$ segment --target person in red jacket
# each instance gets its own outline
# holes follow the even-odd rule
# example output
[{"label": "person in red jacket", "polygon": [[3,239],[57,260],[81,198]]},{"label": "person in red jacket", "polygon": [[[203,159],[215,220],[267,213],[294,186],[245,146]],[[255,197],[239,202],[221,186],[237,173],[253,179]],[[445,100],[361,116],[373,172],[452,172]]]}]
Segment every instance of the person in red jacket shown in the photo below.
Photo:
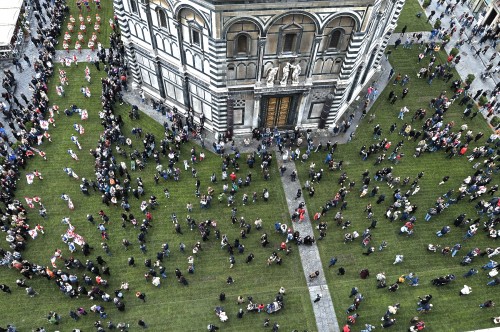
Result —
[{"label": "person in red jacket", "polygon": [[465,155],[466,151],[467,153],[468,146],[467,144],[465,145],[461,148],[460,149],[459,153],[461,156]]},{"label": "person in red jacket", "polygon": [[230,177],[231,181],[235,182],[237,178],[234,172],[232,172],[229,177]]}]

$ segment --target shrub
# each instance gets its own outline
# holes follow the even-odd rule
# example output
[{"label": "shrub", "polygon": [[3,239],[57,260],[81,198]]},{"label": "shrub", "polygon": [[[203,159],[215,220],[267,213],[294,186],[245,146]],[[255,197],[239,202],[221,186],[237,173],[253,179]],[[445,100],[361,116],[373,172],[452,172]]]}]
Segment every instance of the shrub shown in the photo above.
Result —
[{"label": "shrub", "polygon": [[450,55],[454,57],[459,53],[459,49],[458,48],[454,48],[450,51]]},{"label": "shrub", "polygon": [[500,117],[498,116],[494,116],[490,121],[490,125],[492,125],[494,127],[498,126],[500,123]]},{"label": "shrub", "polygon": [[424,0],[423,4],[422,5],[422,6],[424,9],[430,6],[431,2],[431,0]]},{"label": "shrub", "polygon": [[472,84],[472,83],[475,79],[475,75],[471,74],[468,74],[466,79],[465,81],[468,85]]},{"label": "shrub", "polygon": [[29,132],[33,127],[33,122],[31,121],[29,121],[25,123],[26,130]]},{"label": "shrub", "polygon": [[434,24],[434,28],[437,29],[439,29],[441,27],[441,23],[442,24],[440,19],[437,19]]},{"label": "shrub", "polygon": [[12,150],[16,150],[20,145],[21,147],[21,143],[17,141],[18,142],[16,142],[11,146]]},{"label": "shrub", "polygon": [[488,102],[488,98],[484,96],[481,96],[479,99],[478,104],[481,106],[483,106],[487,104]]}]

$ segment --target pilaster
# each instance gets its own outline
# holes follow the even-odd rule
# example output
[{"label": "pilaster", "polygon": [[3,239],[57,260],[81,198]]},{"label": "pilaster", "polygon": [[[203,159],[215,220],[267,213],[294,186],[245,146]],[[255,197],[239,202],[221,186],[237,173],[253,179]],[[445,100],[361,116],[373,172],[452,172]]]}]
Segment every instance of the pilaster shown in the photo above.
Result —
[{"label": "pilaster", "polygon": [[260,37],[258,41],[258,58],[256,70],[256,85],[260,87],[262,77],[263,65],[263,58],[266,44],[267,40],[265,37]]},{"label": "pilaster", "polygon": [[254,97],[254,110],[252,122],[252,128],[258,128],[259,126],[259,120],[261,105],[261,99],[262,95],[260,94],[255,94]]},{"label": "pilaster", "polygon": [[323,37],[316,35],[314,39],[312,47],[311,57],[306,70],[306,84],[311,84],[312,82],[312,77],[314,66],[315,61],[316,63],[316,59],[319,47]]}]

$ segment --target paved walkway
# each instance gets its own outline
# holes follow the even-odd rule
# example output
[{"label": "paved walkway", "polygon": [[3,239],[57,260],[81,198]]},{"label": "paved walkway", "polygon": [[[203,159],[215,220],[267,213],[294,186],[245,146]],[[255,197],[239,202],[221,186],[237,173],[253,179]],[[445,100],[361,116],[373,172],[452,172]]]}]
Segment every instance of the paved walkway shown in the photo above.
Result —
[{"label": "paved walkway", "polygon": [[[323,332],[335,332],[340,331],[331,296],[326,281],[317,245],[316,243],[311,246],[305,245],[298,246],[300,256],[315,316],[318,331]],[[297,192],[301,185],[298,179],[294,182],[290,181],[289,175],[293,171],[297,172],[295,163],[290,161],[285,163],[287,170],[281,178],[289,212],[291,216],[297,207],[300,201],[295,199]],[[295,231],[299,231],[302,236],[313,235],[313,227],[306,206],[306,213],[303,223],[296,222],[292,223]],[[279,166],[283,165],[283,158],[276,152],[276,159]],[[315,271],[319,271],[319,276],[311,280],[308,276]],[[322,296],[320,301],[316,303],[312,302],[316,299],[318,293]]]},{"label": "paved walkway", "polygon": [[[472,38],[471,44],[465,43],[463,46],[459,47],[461,59],[456,69],[463,80],[470,74],[474,74],[476,78],[471,85],[471,91],[475,91],[481,89],[485,91],[492,91],[497,83],[500,81],[500,72],[493,74],[493,78],[489,78],[484,81],[480,79],[480,74],[485,71],[486,66],[490,63],[489,60],[494,53],[498,53],[492,46],[483,54],[476,56],[474,51],[489,45],[489,41],[480,46],[479,41],[482,35],[478,35]],[[452,20],[457,28],[449,43],[444,47],[448,54],[460,39],[467,40],[472,34],[472,28],[478,22],[475,20],[471,27],[466,27],[461,38],[458,32],[462,26],[458,20],[463,13],[470,13],[470,9],[465,5],[458,4],[453,14],[446,15],[441,19],[442,27],[448,29]],[[452,2],[448,1],[443,5],[437,7],[437,1],[433,1],[431,5],[425,9],[426,16],[430,15],[431,11],[437,12],[429,22],[432,26],[441,13],[445,11],[447,4]],[[394,33],[389,42],[392,46],[399,37],[402,41],[401,48],[407,37],[411,37],[414,32],[408,32],[402,38],[400,33]],[[424,42],[430,41],[430,31],[422,32]],[[497,55],[493,62],[495,68],[500,59]],[[442,43],[442,40],[434,38],[434,42]],[[426,17],[422,15],[421,20],[426,20]],[[413,45],[413,48],[418,47],[418,45]],[[476,48],[474,50],[470,47]]]}]

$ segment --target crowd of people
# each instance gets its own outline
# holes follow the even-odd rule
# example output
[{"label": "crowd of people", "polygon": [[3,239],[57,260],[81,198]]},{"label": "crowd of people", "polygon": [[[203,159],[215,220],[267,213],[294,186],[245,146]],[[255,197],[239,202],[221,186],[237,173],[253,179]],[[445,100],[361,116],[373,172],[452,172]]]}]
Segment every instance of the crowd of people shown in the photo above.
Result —
[{"label": "crowd of people", "polygon": [[[486,238],[497,239],[500,210],[500,201],[497,195],[498,186],[493,179],[500,170],[497,160],[500,144],[497,126],[491,134],[470,131],[468,124],[480,111],[472,112],[474,104],[481,96],[487,99],[481,110],[490,118],[497,103],[496,99],[500,86],[489,92],[481,90],[472,91],[470,83],[459,78],[451,83],[451,94],[444,90],[426,104],[412,112],[406,107],[404,99],[411,84],[408,74],[391,71],[388,78],[389,98],[390,103],[402,105],[397,121],[387,129],[378,124],[373,127],[373,144],[362,146],[359,152],[362,162],[373,162],[376,167],[388,159],[394,165],[378,169],[374,175],[367,170],[361,175],[362,183],[359,189],[359,198],[379,196],[376,203],[381,204],[386,201],[386,195],[379,192],[381,186],[379,182],[384,182],[394,191],[385,212],[385,218],[391,222],[398,221],[402,222],[399,235],[414,236],[418,226],[416,211],[420,208],[411,203],[411,197],[419,192],[421,180],[426,173],[422,171],[413,177],[399,177],[396,164],[404,161],[403,148],[408,141],[417,142],[413,158],[420,158],[432,153],[442,153],[447,158],[462,158],[469,162],[471,170],[457,189],[448,189],[437,195],[435,204],[429,207],[424,219],[426,222],[462,201],[476,202],[477,218],[468,218],[464,213],[455,218],[454,227],[446,225],[436,230],[437,237],[445,237],[449,232],[462,231],[462,241],[451,246],[428,245],[429,252],[438,252],[446,256],[455,257],[471,238],[482,233]],[[453,77],[452,70],[459,61],[452,61],[453,57],[445,63],[437,63],[434,54],[438,41],[422,41],[422,52],[417,60],[423,69],[419,71],[418,79],[426,79],[430,85],[437,78],[447,82]],[[344,169],[337,182],[342,188],[322,207],[321,217],[333,208],[338,225],[345,229],[352,225],[343,221],[342,208],[356,185],[347,175],[348,171]],[[371,255],[376,249],[370,246],[371,234],[377,223],[370,203],[365,209],[367,219],[371,221],[371,227],[362,232],[355,231],[345,234],[345,244],[358,239],[367,250],[363,255]],[[396,292],[402,284],[418,286],[418,277],[411,273],[398,278],[395,283],[387,285],[384,272],[377,273],[377,287]],[[500,252],[496,247],[473,247],[465,254],[460,262],[461,266],[469,266],[478,257],[493,257]],[[357,322],[355,313],[363,299],[355,286],[350,295],[355,296],[354,303],[347,310],[347,324],[343,327],[343,331],[351,331]],[[492,260],[482,267],[489,280],[484,282],[485,286],[498,285],[498,263]],[[460,124],[445,119],[448,109],[455,102],[465,107]],[[494,31],[482,28],[474,28],[472,37],[480,37],[480,44],[494,42],[492,38]],[[397,312],[396,306],[390,306],[380,325],[385,329],[396,324],[396,318],[390,317]],[[427,313],[432,310],[432,295],[428,294],[419,300],[417,312]],[[411,319],[409,331],[418,331],[425,328],[425,323],[417,317]],[[433,279],[433,285],[442,286],[455,280],[454,274]],[[446,40],[445,36],[453,34],[456,29],[452,25],[450,29],[442,28],[438,38]],[[332,162],[335,150],[327,145],[325,163]],[[398,133],[401,138],[396,145],[383,136]],[[465,285],[459,292],[462,297],[471,293],[471,287]],[[482,308],[494,307],[492,299],[478,305]],[[309,181],[314,182],[315,167],[311,165]],[[479,272],[473,268],[463,276],[469,277]],[[362,331],[371,331],[376,327],[368,323]],[[364,269],[359,273],[362,280],[370,274]],[[451,176],[445,176],[437,186],[446,184]],[[334,266],[338,259],[333,256],[329,266]],[[402,255],[398,255],[394,264],[402,262]],[[412,41],[410,36],[405,44],[411,48]],[[372,90],[371,86],[367,92],[367,103]],[[313,151],[309,149],[304,153],[309,155]],[[411,121],[406,119],[407,112],[411,117]]]},{"label": "crowd of people", "polygon": [[[38,23],[37,33],[32,35],[31,40],[38,52],[38,57],[32,64],[26,56],[26,63],[36,71],[29,85],[32,97],[21,94],[22,103],[14,94],[16,80],[15,75],[9,70],[5,70],[6,78],[3,85],[7,92],[3,93],[2,114],[16,142],[10,139],[5,130],[0,131],[2,142],[0,153],[2,157],[0,199],[2,203],[0,225],[6,236],[9,247],[0,249],[1,265],[16,269],[21,274],[15,284],[25,289],[28,296],[34,297],[39,294],[28,283],[33,277],[44,277],[54,282],[61,292],[72,298],[83,296],[95,301],[112,302],[119,312],[125,310],[124,294],[128,291],[128,283],[123,283],[121,288],[110,295],[106,289],[108,283],[105,278],[111,274],[109,268],[102,256],[97,256],[97,262],[88,259],[84,264],[71,256],[63,256],[61,248],[56,250],[52,258],[52,267],[47,266],[42,262],[33,262],[23,257],[22,253],[30,239],[35,239],[45,228],[41,225],[28,225],[28,209],[16,196],[16,187],[18,179],[27,166],[31,158],[48,158],[40,143],[50,144],[49,123],[54,124],[54,116],[59,113],[59,107],[48,99],[48,81],[54,77],[55,48],[64,18],[70,11],[64,0],[47,1],[33,0],[33,5],[37,10],[34,15]],[[107,51],[101,48],[92,61],[98,71],[100,61],[105,62],[104,70],[107,75],[102,81],[102,108],[101,117],[104,130],[103,137],[107,139],[100,143],[96,150],[92,152],[96,159],[96,180],[89,181],[83,177],[80,188],[84,192],[91,188],[102,191],[104,203],[108,203],[105,199],[122,198],[123,192],[118,182],[111,191],[103,181],[109,181],[115,165],[108,163],[111,156],[109,143],[117,141],[120,132],[121,118],[113,116],[113,104],[117,101],[122,102],[120,92],[126,85],[127,68],[124,56],[124,48],[118,33],[113,32],[110,37],[111,48]],[[77,235],[69,217],[64,217],[62,223],[68,225],[68,232],[62,235],[63,242],[67,244],[71,253],[76,251],[75,243],[80,245],[84,256],[89,256],[93,248],[81,237]],[[114,327],[122,331],[127,330],[129,325],[125,323],[114,324],[110,321],[106,324],[98,320],[94,324],[98,331]],[[29,208],[35,208],[33,203],[37,203],[40,215],[46,219],[47,212],[40,197],[26,199]],[[105,253],[110,253],[106,241],[106,214],[100,212],[103,241],[101,245]],[[86,119],[86,112],[74,104],[70,109],[65,110],[64,115],[70,116],[77,112],[82,115],[82,120]],[[87,315],[87,311],[80,307],[69,311],[69,317],[77,321],[80,316]],[[100,319],[108,317],[102,305],[92,305],[89,310],[98,314]],[[47,316],[48,323],[58,325],[62,315],[51,311]],[[77,55],[64,59],[63,64],[79,66]],[[28,184],[35,177],[43,179],[39,170],[27,175]],[[8,285],[1,284],[1,290],[9,295],[12,291]],[[64,172],[76,179],[80,178],[68,167]],[[71,209],[72,202],[68,195],[62,194]],[[61,270],[56,264],[60,261],[64,262],[65,270]],[[9,331],[17,330],[12,324],[4,330]],[[15,66],[20,71],[24,70],[18,61]],[[83,134],[83,126],[76,128],[79,134]],[[148,326],[140,319],[138,325],[144,327]],[[73,142],[81,149],[76,136]],[[87,219],[93,223],[93,217],[88,214]],[[42,326],[35,331],[46,331]],[[81,274],[80,269],[84,269],[88,272]],[[70,151],[73,159],[76,152]]]},{"label": "crowd of people", "polygon": [[[174,109],[168,113],[169,121],[164,123],[164,137],[159,137],[135,127],[131,133],[143,141],[143,148],[134,147],[132,153],[126,153],[125,146],[132,147],[131,141],[123,131],[123,119],[114,113],[114,104],[123,103],[121,93],[127,90],[127,69],[124,46],[117,31],[110,35],[111,47],[107,50],[101,47],[93,62],[98,72],[102,61],[106,77],[101,79],[102,109],[99,114],[103,131],[91,154],[95,160],[95,179],[80,178],[70,169],[64,172],[77,180],[83,194],[100,193],[103,205],[121,207],[122,226],[138,229],[137,237],[139,248],[144,254],[145,280],[159,288],[166,275],[163,259],[171,253],[167,242],[160,248],[147,248],[148,231],[153,225],[153,212],[158,206],[157,197],[148,195],[141,177],[131,178],[131,168],[154,167],[155,184],[169,180],[178,181],[187,174],[196,180],[196,195],[202,208],[209,208],[214,198],[232,208],[231,220],[233,225],[239,224],[241,239],[245,239],[251,231],[262,229],[262,220],[248,221],[237,213],[237,196],[245,206],[250,200],[267,202],[270,194],[266,187],[261,193],[243,194],[241,188],[252,189],[252,174],[238,175],[240,159],[239,147],[231,145],[231,154],[226,152],[226,144],[222,138],[213,143],[212,148],[221,158],[221,178],[225,183],[220,194],[216,196],[217,174],[212,175],[210,185],[203,189],[196,170],[205,153],[192,146],[189,158],[180,155],[181,145],[189,142],[190,137],[202,138],[204,120],[196,126],[190,113],[185,120]],[[359,188],[359,198],[377,196],[376,204],[385,203],[387,196],[379,192],[381,183],[385,182],[394,191],[384,216],[391,221],[403,221],[399,235],[414,236],[416,229],[418,208],[410,199],[419,192],[423,171],[412,177],[400,178],[395,171],[405,156],[401,151],[407,141],[418,142],[414,154],[415,158],[431,153],[444,153],[448,158],[463,157],[473,164],[471,174],[465,178],[456,192],[452,189],[437,197],[435,206],[427,207],[426,222],[463,200],[477,201],[475,207],[480,217],[474,220],[460,214],[454,222],[455,229],[447,225],[436,232],[438,238],[456,229],[463,232],[463,242],[442,248],[430,243],[427,250],[454,257],[481,228],[492,239],[498,238],[500,202],[495,195],[499,187],[491,179],[500,169],[497,162],[500,140],[497,134],[473,133],[465,122],[478,114],[472,112],[472,102],[488,93],[481,91],[471,92],[469,83],[456,79],[452,83],[453,96],[444,91],[414,112],[410,122],[404,116],[411,111],[403,104],[397,122],[389,127],[388,133],[398,132],[402,139],[396,145],[384,138],[384,128],[378,124],[373,129],[374,143],[360,149],[361,159],[380,165],[386,159],[392,162],[393,166],[381,167],[372,175],[368,170],[361,174],[363,184]],[[16,182],[31,158],[48,158],[39,143],[50,144],[50,126],[59,110],[47,97],[47,82],[54,77],[55,48],[68,7],[63,0],[48,1],[34,0],[38,30],[31,40],[40,53],[36,61],[25,60],[36,72],[30,83],[32,98],[21,95],[22,102],[14,96],[15,76],[10,70],[5,70],[3,115],[18,144],[14,144],[0,127],[2,164],[0,200],[4,206],[1,210],[0,228],[7,234],[9,248],[0,249],[1,265],[15,268],[20,274],[16,284],[26,290],[27,296],[38,296],[36,290],[29,286],[29,280],[36,276],[50,279],[61,292],[70,297],[85,296],[97,303],[88,308],[97,318],[94,326],[101,332],[107,327],[126,331],[130,325],[121,322],[116,325],[109,320],[104,306],[111,302],[117,310],[124,311],[129,284],[125,282],[112,293],[107,288],[111,271],[102,255],[83,262],[63,255],[59,248],[54,253],[51,267],[24,259],[22,253],[30,239],[43,232],[43,225],[29,227],[27,209],[16,196]],[[353,226],[341,214],[347,209],[349,193],[357,189],[355,183],[349,179],[341,161],[333,161],[337,143],[328,142],[324,148],[308,131],[304,136],[298,131],[283,136],[276,130],[267,132],[254,132],[254,138],[260,140],[257,150],[244,161],[251,168],[260,160],[259,168],[264,180],[268,180],[274,162],[271,147],[275,143],[279,151],[289,159],[305,162],[313,152],[324,153],[329,169],[342,171],[338,181],[340,188],[315,215],[320,233],[318,240],[325,238],[327,227],[323,217],[332,210],[336,212],[334,219],[343,230]],[[197,221],[188,216],[186,226],[199,232],[200,240],[193,245],[187,263],[187,275],[195,273],[195,261],[206,240],[216,239],[227,253],[228,267],[236,265],[235,251],[242,255],[246,250],[240,238],[230,239],[220,231],[215,220]],[[275,230],[283,239],[279,249],[272,252],[266,264],[280,264],[291,251],[291,245],[313,245],[316,240],[313,234],[302,234],[283,223],[276,223]],[[430,85],[434,79],[451,80],[456,58],[442,64],[437,63],[434,54],[439,43],[429,41],[417,62],[430,62],[419,73]],[[376,251],[376,247],[371,245],[373,229],[378,225],[369,203],[365,210],[371,225],[360,234],[356,231],[345,233],[344,243],[360,240],[367,257]],[[407,74],[388,75],[392,84],[391,103],[403,103],[411,85]],[[86,220],[96,225],[102,238],[101,246],[105,253],[112,254],[107,244],[110,220],[103,208],[96,217],[89,213]],[[65,218],[68,229],[63,240],[72,253],[79,244],[85,257],[91,255],[93,248],[75,232],[70,220]],[[418,286],[419,278],[410,272],[387,286],[384,272],[377,273],[377,288],[396,292],[401,284]],[[349,331],[355,326],[363,296],[355,286],[350,295],[354,300],[347,310],[347,321],[342,330]],[[499,248],[472,248],[461,260],[462,266],[469,266],[478,255],[491,258],[500,253]],[[304,188],[312,199],[315,192],[313,184],[321,182],[324,170],[311,163]],[[445,120],[446,111],[456,101],[466,106],[461,125]],[[400,308],[399,304],[389,305],[380,325],[386,329],[396,324],[395,316]],[[483,266],[490,279],[488,287],[500,284],[497,274],[500,266],[493,260]],[[432,311],[432,295],[428,294],[420,298],[416,309],[420,314]],[[305,211],[304,203],[299,201],[290,222],[303,222]],[[424,321],[414,316],[409,325],[409,331],[419,331],[425,328]],[[131,197],[139,201],[144,216],[136,218],[131,211]],[[477,29],[475,35],[481,35],[481,42],[495,41],[492,31]],[[69,310],[69,316],[76,321],[88,313],[84,307]],[[181,269],[177,268],[174,273],[179,284],[186,286],[190,283]],[[40,198],[32,198],[27,204],[37,203],[40,215],[45,218],[47,212]],[[59,324],[62,315],[51,311],[46,317],[49,324]],[[335,128],[336,133],[347,132],[354,118],[350,118]],[[308,147],[302,154],[301,149],[283,151],[292,144],[299,145],[304,137]],[[64,115],[83,114],[83,105],[73,105]],[[500,85],[490,95],[487,110],[493,110]],[[434,279],[436,287],[452,281],[455,277],[450,275]],[[182,235],[182,224],[174,213],[172,220],[174,231]],[[434,32],[439,39],[455,32],[456,27]],[[368,104],[376,98],[378,90],[371,86],[367,94]],[[269,243],[268,234],[262,232],[259,243],[265,248]],[[281,310],[284,291],[280,291],[274,301]],[[140,290],[134,294],[138,300],[146,302],[147,296]],[[138,107],[133,107],[129,115],[132,120],[138,119]],[[131,161],[130,166],[116,161],[116,154]],[[482,308],[494,307],[494,301],[488,300],[478,305]],[[459,295],[466,296],[473,290],[465,284]],[[0,290],[7,294],[12,293],[8,284],[0,284]],[[122,239],[124,251],[131,245],[131,240]],[[255,257],[249,252],[244,263],[250,264]],[[363,268],[360,278],[369,278],[369,271]],[[319,270],[308,275],[311,281],[319,276]],[[135,257],[129,256],[128,266],[135,266]],[[367,323],[363,331],[372,331],[376,327]],[[403,263],[403,255],[397,255],[395,264]],[[208,331],[216,331],[218,326],[209,323]],[[224,318],[222,307],[216,307],[216,313]],[[388,245],[383,240],[377,250],[381,251]],[[139,319],[138,326],[146,328],[148,323]],[[479,272],[471,269],[464,277],[469,277]],[[165,199],[170,199],[170,190],[164,188]],[[77,60],[69,57],[69,65],[77,65]],[[71,158],[78,159],[76,151],[70,150]],[[291,173],[289,181],[296,181],[297,174]],[[65,271],[57,267],[58,262],[64,262]],[[42,180],[41,172],[34,170],[35,176]],[[233,277],[228,276],[227,285],[234,283]],[[70,197],[63,193],[62,198],[71,203]],[[189,202],[186,207],[189,213],[194,208]],[[23,66],[18,62],[14,64],[20,72]],[[338,259],[332,258],[329,266],[334,266]],[[469,146],[474,143],[481,143],[470,151]],[[346,269],[339,267],[338,274],[343,275]],[[183,252],[186,247],[182,242],[178,249]],[[279,324],[274,322],[273,331],[278,331]],[[184,171],[178,166],[184,158]],[[469,22],[471,18],[464,16],[460,20]],[[441,186],[450,178],[444,177]],[[299,190],[296,199],[303,197]],[[401,86],[401,100],[397,100]],[[268,318],[263,326],[270,326]]]}]

